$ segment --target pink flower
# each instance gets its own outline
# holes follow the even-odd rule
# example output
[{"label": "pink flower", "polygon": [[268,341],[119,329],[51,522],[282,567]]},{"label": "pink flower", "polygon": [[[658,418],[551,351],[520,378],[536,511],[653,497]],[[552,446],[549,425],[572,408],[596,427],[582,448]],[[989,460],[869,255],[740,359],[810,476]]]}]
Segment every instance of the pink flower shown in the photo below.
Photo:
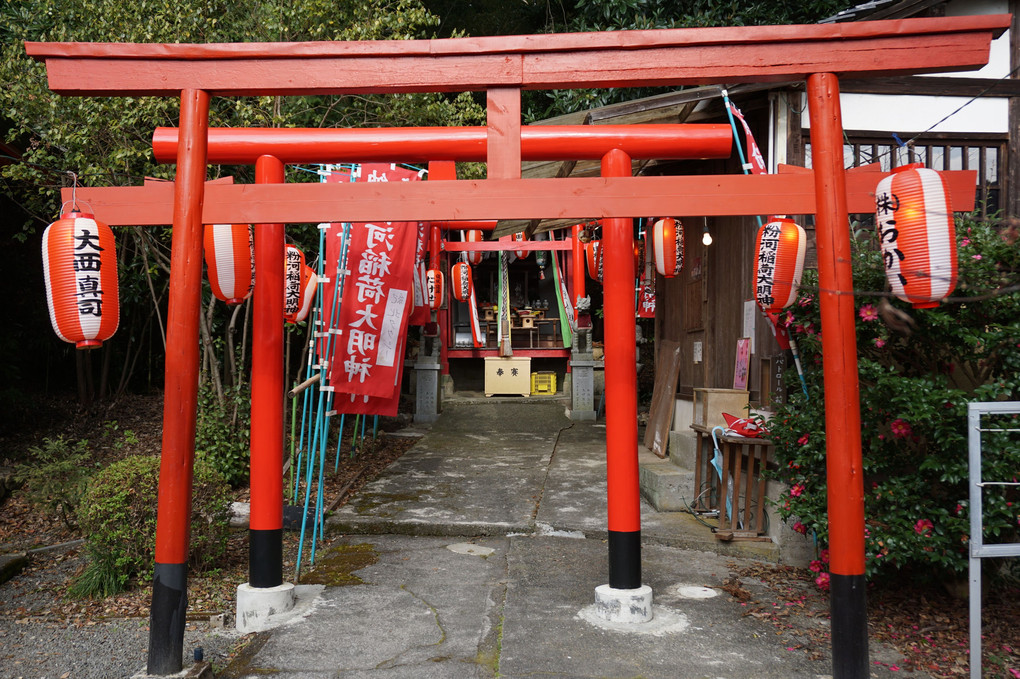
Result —
[{"label": "pink flower", "polygon": [[791,497],[800,497],[805,489],[805,486],[801,484],[796,484],[791,487],[789,492]]},{"label": "pink flower", "polygon": [[802,446],[807,444],[809,440],[809,434],[804,434],[797,440],[798,444]]},{"label": "pink flower", "polygon": [[808,295],[803,297],[798,301],[798,305],[803,307],[809,305],[813,300],[813,296]]},{"label": "pink flower", "polygon": [[815,583],[821,590],[825,591],[829,591],[830,585],[830,577],[828,573],[820,573],[815,579]]},{"label": "pink flower", "polygon": [[806,534],[807,530],[807,527],[799,521],[796,521],[792,527],[795,532],[802,534]]},{"label": "pink flower", "polygon": [[961,240],[960,245],[962,247],[966,247],[970,245],[971,241],[969,238],[966,237]]},{"label": "pink flower", "polygon": [[860,318],[866,321],[874,321],[879,319],[878,313],[874,306],[870,304],[865,304],[860,307],[859,314]]},{"label": "pink flower", "polygon": [[785,315],[783,323],[788,327],[792,324],[794,320],[794,316],[792,311],[787,311]]},{"label": "pink flower", "polygon": [[829,563],[829,549],[823,549],[819,554],[819,560],[823,563]]},{"label": "pink flower", "polygon": [[974,254],[976,255],[972,255],[972,259],[979,260],[983,259],[981,254]]},{"label": "pink flower", "polygon": [[956,514],[959,515],[963,509],[963,505],[958,503],[956,506],[955,511]]},{"label": "pink flower", "polygon": [[815,560],[810,562],[809,568],[812,572],[819,573],[823,572],[823,565],[821,561]]},{"label": "pink flower", "polygon": [[885,346],[886,342],[887,341],[880,337],[878,337],[874,339],[874,343],[877,348],[881,348]]},{"label": "pink flower", "polygon": [[911,426],[901,418],[898,418],[890,424],[890,430],[896,438],[904,438],[912,434]]},{"label": "pink flower", "polygon": [[919,519],[916,523],[914,527],[915,532],[920,535],[924,535],[933,529],[933,521],[926,519]]}]

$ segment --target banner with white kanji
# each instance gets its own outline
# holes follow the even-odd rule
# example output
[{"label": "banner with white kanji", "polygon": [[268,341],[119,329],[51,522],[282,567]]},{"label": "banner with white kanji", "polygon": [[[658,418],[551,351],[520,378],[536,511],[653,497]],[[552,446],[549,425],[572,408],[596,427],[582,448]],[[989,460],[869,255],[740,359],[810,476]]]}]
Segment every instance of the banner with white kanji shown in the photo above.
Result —
[{"label": "banner with white kanji", "polygon": [[383,397],[390,397],[398,386],[403,366],[403,351],[408,322],[413,301],[413,263],[417,231],[413,222],[352,223],[347,251],[346,272],[333,343],[333,357],[330,363],[330,384],[337,393],[338,408],[341,393]]},{"label": "banner with white kanji", "polygon": [[[341,305],[333,302],[339,302],[341,292],[352,278],[350,252],[344,241],[345,226],[349,231],[354,226],[341,223],[319,225],[326,230],[323,258],[324,263],[323,274],[321,323],[316,329],[319,338],[317,356],[330,357],[343,341],[338,332]],[[320,173],[324,183],[364,182],[415,181],[422,179],[425,172],[391,163],[368,163],[342,167],[335,167]],[[408,231],[407,238],[421,240],[416,244],[419,249],[424,250],[424,242],[418,234],[421,229],[417,222],[407,223],[393,223],[394,227],[405,237],[403,231]],[[408,288],[413,293],[414,287]]]},{"label": "banner with white kanji", "polygon": [[637,317],[641,318],[655,318],[656,301],[655,280],[646,280],[643,273],[639,282],[638,309]]}]

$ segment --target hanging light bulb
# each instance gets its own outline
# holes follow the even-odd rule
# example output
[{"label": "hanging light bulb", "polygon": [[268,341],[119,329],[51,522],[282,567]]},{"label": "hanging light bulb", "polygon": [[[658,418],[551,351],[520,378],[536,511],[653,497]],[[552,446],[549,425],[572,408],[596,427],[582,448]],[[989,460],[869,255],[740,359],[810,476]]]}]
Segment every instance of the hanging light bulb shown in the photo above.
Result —
[{"label": "hanging light bulb", "polygon": [[704,223],[702,241],[703,245],[708,246],[712,245],[713,239],[711,234],[708,230],[707,217],[704,219]]}]

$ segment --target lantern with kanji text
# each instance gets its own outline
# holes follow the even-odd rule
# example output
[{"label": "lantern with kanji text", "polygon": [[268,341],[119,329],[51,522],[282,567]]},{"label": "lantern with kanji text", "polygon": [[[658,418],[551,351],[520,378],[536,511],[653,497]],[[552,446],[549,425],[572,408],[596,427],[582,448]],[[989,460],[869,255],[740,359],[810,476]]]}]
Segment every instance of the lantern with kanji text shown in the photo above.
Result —
[{"label": "lantern with kanji text", "polygon": [[214,224],[204,226],[204,250],[209,282],[214,296],[230,305],[240,304],[251,296],[254,285],[254,261],[253,238],[251,227],[245,224]]},{"label": "lantern with kanji text", "polygon": [[473,285],[471,266],[465,262],[457,262],[451,268],[451,292],[454,298],[460,302],[467,302],[470,298]]},{"label": "lantern with kanji text", "polygon": [[75,344],[78,349],[97,348],[114,334],[119,324],[119,298],[117,264],[114,235],[109,226],[94,219],[93,215],[73,210],[46,227],[42,240],[42,252],[45,287],[51,322],[55,332],[62,340]]},{"label": "lantern with kanji text", "polygon": [[806,235],[804,229],[790,218],[775,218],[760,227],[757,236],[757,253],[754,266],[754,279],[756,302],[767,313],[774,313],[792,304],[796,299],[802,275],[806,248]]},{"label": "lantern with kanji text", "polygon": [[[516,232],[512,237],[514,241],[523,242],[528,240],[525,233],[522,231],[520,232]],[[514,253],[518,259],[523,259],[528,257],[530,251],[526,250],[515,250]]]},{"label": "lantern with kanji text", "polygon": [[299,322],[299,315],[304,304],[304,295],[309,274],[312,270],[305,265],[305,258],[303,252],[295,246],[288,243],[285,247],[284,268],[284,318],[286,322],[293,323]]},{"label": "lantern with kanji text", "polygon": [[957,278],[957,256],[954,219],[948,192],[940,173],[913,163],[896,169],[879,183],[876,192],[876,223],[887,280],[894,295],[918,308],[933,308],[954,290]]},{"label": "lantern with kanji text", "polygon": [[285,320],[292,323],[299,323],[306,320],[313,305],[317,291],[318,281],[318,277],[315,272],[311,267],[304,265],[302,269],[301,286],[301,297],[300,306],[293,318],[285,316]]},{"label": "lantern with kanji text", "polygon": [[426,294],[429,306],[433,310],[437,310],[441,308],[445,297],[445,279],[442,271],[438,269],[433,268],[426,271]]},{"label": "lantern with kanji text", "polygon": [[684,232],[682,224],[679,220],[667,217],[656,221],[652,227],[651,239],[657,273],[667,278],[672,278],[678,276],[682,269],[684,261]]}]

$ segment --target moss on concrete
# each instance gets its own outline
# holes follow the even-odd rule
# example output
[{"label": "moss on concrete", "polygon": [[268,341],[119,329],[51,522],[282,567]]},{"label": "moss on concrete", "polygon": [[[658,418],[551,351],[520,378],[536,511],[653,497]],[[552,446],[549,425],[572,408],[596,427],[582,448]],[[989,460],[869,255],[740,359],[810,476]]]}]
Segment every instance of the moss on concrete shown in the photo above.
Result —
[{"label": "moss on concrete", "polygon": [[301,579],[302,584],[319,584],[334,587],[363,584],[363,580],[353,573],[378,562],[379,557],[374,545],[365,543],[349,545],[341,545],[334,547],[317,557],[314,569],[303,575]]}]

